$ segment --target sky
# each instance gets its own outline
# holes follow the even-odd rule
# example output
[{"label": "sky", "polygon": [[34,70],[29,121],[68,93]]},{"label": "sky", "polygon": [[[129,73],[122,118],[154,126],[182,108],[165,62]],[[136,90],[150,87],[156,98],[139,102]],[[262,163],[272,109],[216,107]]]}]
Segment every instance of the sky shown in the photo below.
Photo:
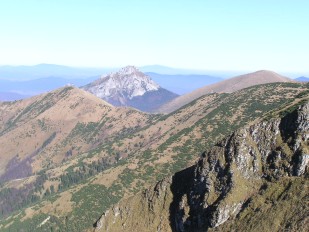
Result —
[{"label": "sky", "polygon": [[89,67],[118,67],[128,65],[140,66],[157,64],[179,68],[206,70],[256,70],[265,69],[284,72],[309,72],[308,60],[309,48],[309,0],[303,0],[201,0],[46,0],[0,0],[0,65],[32,65],[44,63]]}]

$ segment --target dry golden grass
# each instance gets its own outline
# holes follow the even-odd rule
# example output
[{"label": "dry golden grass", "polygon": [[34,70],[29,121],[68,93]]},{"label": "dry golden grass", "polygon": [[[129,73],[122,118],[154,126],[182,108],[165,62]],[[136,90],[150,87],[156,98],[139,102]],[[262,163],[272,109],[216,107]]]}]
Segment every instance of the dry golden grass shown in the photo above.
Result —
[{"label": "dry golden grass", "polygon": [[44,213],[50,215],[54,215],[58,217],[65,215],[67,213],[72,211],[73,204],[74,204],[71,200],[72,195],[70,191],[66,191],[62,193],[61,193],[59,198],[58,198],[53,202],[46,201],[42,202],[42,207],[38,209],[28,208],[25,211],[25,216],[20,220],[23,221],[41,213]]},{"label": "dry golden grass", "polygon": [[34,176],[27,177],[25,178],[15,179],[8,182],[6,184],[4,187],[7,188],[14,188],[19,189],[25,186],[25,185],[33,183],[36,179],[38,177],[34,175]]},{"label": "dry golden grass", "polygon": [[[200,120],[207,121],[207,115],[217,108],[223,102],[217,102],[218,98],[224,95],[218,94],[213,94],[202,97],[195,102],[165,118],[161,118],[142,130],[133,133],[123,138],[111,141],[109,149],[99,151],[92,156],[87,157],[88,153],[80,154],[73,152],[73,156],[69,158],[66,162],[61,162],[65,152],[73,146],[81,146],[80,153],[82,153],[94,145],[88,143],[79,136],[75,140],[71,141],[69,145],[62,147],[56,146],[66,138],[74,124],[80,120],[85,123],[89,120],[100,120],[103,116],[113,118],[105,124],[102,130],[105,134],[98,138],[104,140],[105,136],[111,138],[120,131],[125,128],[131,128],[137,125],[147,125],[148,115],[128,108],[115,108],[108,105],[98,106],[94,104],[93,107],[97,107],[95,112],[90,111],[84,106],[76,106],[70,114],[76,114],[77,120],[70,116],[67,122],[53,121],[53,117],[46,115],[44,117],[40,115],[51,126],[57,127],[61,124],[61,133],[57,134],[53,142],[49,145],[45,151],[37,156],[32,164],[36,171],[41,169],[49,159],[53,164],[46,173],[52,178],[56,178],[65,173],[65,169],[77,164],[80,157],[82,162],[90,164],[106,156],[112,157],[114,152],[122,152],[129,158],[124,165],[110,168],[90,178],[87,184],[81,184],[74,186],[69,190],[66,190],[62,193],[71,194],[90,184],[98,184],[103,185],[108,188],[115,184],[121,184],[121,175],[127,167],[132,173],[146,174],[146,169],[142,167],[146,165],[157,167],[167,163],[174,163],[178,154],[174,150],[174,148],[187,146],[186,142],[193,141],[191,147],[195,146],[195,140],[203,141],[207,139],[207,132],[213,131],[219,123],[200,125],[195,124]],[[63,209],[56,205],[61,203],[67,199],[63,196],[56,204],[45,201],[43,202],[42,211],[44,207],[45,212],[55,215],[65,213],[67,208]],[[150,181],[146,182],[141,178],[133,181],[128,189],[124,189],[123,192],[126,196],[132,194],[131,188],[137,187],[138,180],[145,186],[149,185]],[[244,103],[233,116],[227,119],[231,123],[237,121],[243,111]],[[176,134],[187,128],[191,128],[188,133],[175,136],[177,139],[166,145],[164,144],[171,136]],[[148,160],[143,160],[143,151],[151,149],[152,157]],[[260,89],[254,95],[263,95],[264,91]],[[198,153],[189,151],[189,154],[198,158]],[[98,101],[98,103],[102,102],[99,98],[87,103],[88,104]],[[216,119],[220,120],[220,115],[215,114],[212,119]],[[83,115],[79,116],[75,110],[83,111]],[[279,96],[269,97],[268,101],[272,101]],[[188,164],[189,166],[197,160],[192,159]],[[158,149],[161,144],[164,145],[162,150]],[[51,183],[44,185],[46,189]],[[78,207],[70,203],[73,208]],[[30,215],[32,209],[28,209]],[[76,102],[72,101],[74,107]]]},{"label": "dry golden grass", "polygon": [[197,89],[192,92],[178,97],[167,103],[158,109],[158,112],[163,113],[168,113],[180,108],[181,107],[202,96],[206,94],[213,93],[229,93],[252,86],[262,84],[278,82],[292,82],[292,80],[288,78],[271,71],[261,70],[263,71],[259,71],[235,77],[210,85]]},{"label": "dry golden grass", "polygon": [[97,175],[95,179],[92,183],[94,184],[98,184],[103,185],[107,187],[109,187],[117,180],[119,175],[123,172],[126,167],[127,166],[118,166],[120,167],[112,168]]},{"label": "dry golden grass", "polygon": [[[68,137],[79,122],[85,125],[89,123],[100,123],[100,121],[105,119],[109,120],[100,131],[97,140],[101,141],[114,135],[121,132],[124,128],[133,128],[137,126],[144,126],[149,117],[147,114],[128,108],[116,108],[102,100],[87,92],[76,88],[72,88],[67,91],[66,95],[60,94],[65,89],[61,89],[51,92],[50,95],[45,94],[13,103],[7,104],[1,102],[0,107],[1,116],[0,127],[3,129],[10,119],[17,118],[16,126],[11,127],[9,131],[4,132],[0,138],[1,155],[0,158],[0,175],[4,173],[7,165],[12,158],[17,155],[20,161],[34,154],[31,162],[32,172],[37,172],[50,165],[56,166],[62,163],[65,157],[66,152],[71,150],[73,155],[81,154],[96,146],[84,138],[82,134],[78,134],[73,138],[67,141]],[[39,103],[48,97],[48,102],[53,105],[43,112],[36,115],[37,111],[33,112],[25,109],[35,103]],[[55,132],[55,136],[49,144],[41,149],[42,145],[54,134]]]}]

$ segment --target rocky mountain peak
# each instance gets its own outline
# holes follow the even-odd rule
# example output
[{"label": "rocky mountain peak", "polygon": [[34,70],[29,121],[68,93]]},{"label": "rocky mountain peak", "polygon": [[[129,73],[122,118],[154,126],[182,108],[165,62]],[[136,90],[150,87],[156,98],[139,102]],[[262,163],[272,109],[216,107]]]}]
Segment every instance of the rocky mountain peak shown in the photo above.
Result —
[{"label": "rocky mountain peak", "polygon": [[137,67],[133,66],[128,66],[121,68],[119,71],[114,73],[115,74],[121,75],[121,76],[134,74],[141,73],[141,72]]},{"label": "rocky mountain peak", "polygon": [[141,72],[134,66],[127,66],[114,73],[111,73],[101,77],[102,78],[98,80],[85,87],[85,89],[99,97],[107,100],[112,99],[118,99],[120,103],[119,105],[125,105],[126,99],[132,99],[133,97],[145,95],[144,94],[149,91],[156,91],[161,87],[153,81],[148,76]]},{"label": "rocky mountain peak", "polygon": [[83,89],[108,102],[115,106],[130,106],[138,109],[144,111],[149,111],[151,107],[156,107],[163,104],[172,99],[179,96],[162,88],[149,77],[139,70],[134,66],[127,66],[122,68],[118,71],[103,76],[99,79],[83,87]]}]

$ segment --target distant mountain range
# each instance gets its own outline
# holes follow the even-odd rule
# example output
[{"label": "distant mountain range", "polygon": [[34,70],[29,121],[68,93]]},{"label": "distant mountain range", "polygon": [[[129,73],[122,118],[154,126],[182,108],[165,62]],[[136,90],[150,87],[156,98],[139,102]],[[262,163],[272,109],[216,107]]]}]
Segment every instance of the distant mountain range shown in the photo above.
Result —
[{"label": "distant mountain range", "polygon": [[[73,85],[78,87],[86,85],[99,78],[99,74],[98,76],[94,76],[85,78],[73,78],[51,77],[53,76],[38,79],[30,80],[23,80],[19,81],[15,80],[0,80],[0,100],[4,101],[8,101],[22,99],[28,96],[32,96],[59,88],[69,84]],[[215,83],[224,79],[205,75],[169,75],[150,72],[149,73],[144,73],[150,77],[163,88],[168,90],[177,94],[184,94],[192,91],[203,86]],[[3,97],[5,93],[5,97]]]},{"label": "distant mountain range", "polygon": [[8,92],[0,92],[0,101],[12,101],[19,100],[29,97],[28,95],[24,95],[16,93]]},{"label": "distant mountain range", "polygon": [[[119,70],[116,68],[80,68],[49,64],[38,64],[40,65],[28,66],[0,66],[0,101],[9,101],[21,99],[28,96],[32,96],[56,89],[64,86],[68,84],[71,84],[78,87],[86,85],[97,79],[102,75]],[[141,72],[146,72],[145,74],[149,76],[163,88],[168,90],[177,94],[182,94],[190,92],[200,87],[220,81],[223,78],[206,75],[198,74],[203,72],[192,70],[178,69],[157,65],[152,65],[150,66],[145,66],[140,68]]]},{"label": "distant mountain range", "polygon": [[[74,79],[86,78],[92,76],[96,76],[110,73],[119,69],[121,67],[105,68],[100,68],[78,67],[73,67],[61,65],[49,64],[37,64],[39,65],[27,66],[22,65],[20,66],[9,66],[11,65],[0,66],[0,79],[11,80],[29,80],[45,78],[50,77],[60,77],[69,79],[76,78]],[[158,65],[150,65],[148,66],[143,66],[138,68],[143,72],[152,72],[161,74],[172,75],[188,75],[192,74],[205,75],[206,71],[200,70],[195,70],[174,68]],[[230,76],[229,74],[226,76]]]},{"label": "distant mountain range", "polygon": [[21,99],[31,96],[37,95],[46,92],[62,87],[66,85],[73,85],[78,87],[85,85],[94,80],[98,78],[98,76],[93,76],[95,77],[91,77],[80,79],[74,78],[70,79],[58,77],[49,77],[32,80],[25,80],[21,81],[11,80],[0,80],[0,101],[9,101]]},{"label": "distant mountain range", "polygon": [[165,88],[171,91],[180,95],[191,92],[192,91],[201,87],[211,84],[224,80],[223,78],[206,75],[190,74],[185,75],[185,74],[172,75],[162,74],[151,72],[144,73],[151,77],[154,81],[164,88]]},{"label": "distant mountain range", "polygon": [[307,77],[301,76],[303,77],[299,77],[295,79],[296,81],[305,82],[309,82],[309,78]]},{"label": "distant mountain range", "polygon": [[185,69],[181,68],[174,68],[166,66],[160,65],[149,65],[140,67],[139,68],[141,71],[146,73],[151,72],[168,75],[192,75],[190,74],[199,75],[205,75],[206,71],[204,70]]},{"label": "distant mountain range", "polygon": [[16,80],[20,81],[25,80],[30,80],[46,78],[55,77],[59,77],[69,79],[78,79],[87,78],[93,76],[97,76],[115,70],[112,68],[86,68],[72,67],[60,65],[48,64],[37,64],[39,65],[27,66],[0,66],[0,79],[5,80]]},{"label": "distant mountain range", "polygon": [[[37,64],[39,65],[27,66],[0,66],[0,101],[10,101],[35,95],[49,91],[71,84],[78,87],[86,85],[97,79],[101,76],[119,70],[119,68],[92,68],[72,67],[60,65],[48,64]],[[197,89],[207,85],[214,84],[234,75],[237,75],[242,72],[230,71],[208,71],[173,68],[160,65],[149,65],[147,66],[139,67],[139,70],[149,76],[149,77],[163,88],[174,93],[181,95],[189,93]],[[308,81],[308,77],[301,77],[294,79],[297,81]]]},{"label": "distant mountain range", "polygon": [[123,68],[116,72],[103,76],[99,79],[81,88],[108,102],[115,106],[130,106],[143,111],[149,112],[159,107],[163,104],[177,97],[178,95],[167,90],[161,87],[156,83],[148,76],[143,73],[133,66],[128,66]]}]

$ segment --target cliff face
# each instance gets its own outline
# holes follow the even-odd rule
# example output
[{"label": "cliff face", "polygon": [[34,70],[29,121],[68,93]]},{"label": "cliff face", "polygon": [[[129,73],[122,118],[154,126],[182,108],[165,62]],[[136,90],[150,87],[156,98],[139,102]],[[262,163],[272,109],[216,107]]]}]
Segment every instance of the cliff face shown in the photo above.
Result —
[{"label": "cliff face", "polygon": [[95,231],[205,231],[209,230],[228,231],[235,229],[239,231],[252,230],[292,230],[299,231],[308,229],[308,205],[304,202],[308,195],[306,188],[308,184],[308,173],[309,151],[308,141],[309,133],[309,104],[307,103],[282,117],[260,122],[237,131],[220,142],[209,151],[204,153],[196,165],[161,181],[153,188],[148,189],[142,193],[121,202],[108,211],[97,221]]}]

